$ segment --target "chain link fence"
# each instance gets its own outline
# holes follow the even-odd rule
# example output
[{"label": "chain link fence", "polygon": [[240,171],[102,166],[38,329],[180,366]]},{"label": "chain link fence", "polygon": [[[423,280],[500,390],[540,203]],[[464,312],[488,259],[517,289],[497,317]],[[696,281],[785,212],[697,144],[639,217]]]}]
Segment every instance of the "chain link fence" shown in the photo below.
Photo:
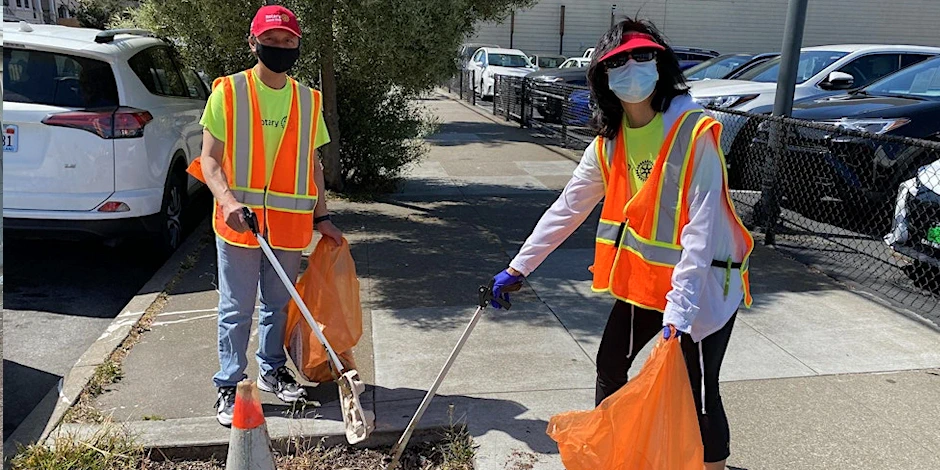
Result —
[{"label": "chain link fence", "polygon": [[[838,279],[862,286],[897,304],[940,323],[940,143],[892,136],[841,126],[715,109],[709,111],[724,125],[721,146],[727,158],[729,183],[737,210],[759,241],[773,243],[777,249]],[[595,138],[589,124],[595,108],[587,88],[520,77],[495,76],[491,101],[478,101],[480,86],[467,85],[481,80],[469,74],[457,75],[448,86],[454,94],[497,115],[554,139],[560,146],[581,150]]]},{"label": "chain link fence", "polygon": [[724,110],[711,110],[724,127],[721,145],[727,157],[729,182],[738,210],[780,250],[835,277],[862,285],[895,302],[940,323],[940,143],[879,134],[835,125]]}]

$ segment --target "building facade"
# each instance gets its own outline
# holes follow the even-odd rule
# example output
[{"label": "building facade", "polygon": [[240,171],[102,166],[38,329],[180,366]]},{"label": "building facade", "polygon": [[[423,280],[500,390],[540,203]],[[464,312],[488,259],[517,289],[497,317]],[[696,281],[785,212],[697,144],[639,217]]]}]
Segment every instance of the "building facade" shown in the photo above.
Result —
[{"label": "building facade", "polygon": [[3,0],[4,12],[4,19],[9,19],[20,20],[36,24],[48,24],[71,23],[69,20],[74,18],[76,10],[78,6],[78,0]]},{"label": "building facade", "polygon": [[[616,21],[635,16],[651,19],[664,33],[671,45],[712,49],[723,53],[744,52],[775,52],[780,50],[783,39],[788,0],[635,0],[614,2],[593,0],[540,0],[536,5],[500,22],[480,24],[471,41],[521,49],[529,54],[561,54],[567,56],[580,56],[586,48],[594,47],[602,34]],[[940,28],[936,25],[940,14],[940,0],[809,0],[803,46],[852,43],[940,45]]]}]

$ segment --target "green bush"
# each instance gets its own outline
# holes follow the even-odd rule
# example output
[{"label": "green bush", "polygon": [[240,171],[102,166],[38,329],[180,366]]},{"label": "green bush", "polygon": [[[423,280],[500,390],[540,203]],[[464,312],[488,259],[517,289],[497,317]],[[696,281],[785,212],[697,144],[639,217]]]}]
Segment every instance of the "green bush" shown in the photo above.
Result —
[{"label": "green bush", "polygon": [[[417,98],[448,78],[456,68],[458,45],[472,33],[478,22],[503,19],[514,9],[534,4],[534,0],[302,0],[280,0],[298,15],[303,34],[301,58],[290,74],[306,85],[323,84],[325,119],[334,144],[321,150],[328,189],[363,195],[374,195],[392,190],[408,165],[418,161],[426,151],[418,140],[427,133],[432,124],[416,102]],[[145,0],[124,18],[115,18],[115,25],[149,29],[176,44],[185,62],[213,77],[235,73],[256,63],[247,47],[247,35],[251,18],[262,2],[258,0]]]},{"label": "green bush", "polygon": [[429,133],[432,123],[422,108],[408,95],[398,90],[387,91],[387,87],[380,84],[340,79],[338,94],[340,114],[340,126],[343,138],[340,155],[347,192],[354,196],[367,198],[395,190],[404,170],[411,164],[416,163],[427,151],[421,138]]}]

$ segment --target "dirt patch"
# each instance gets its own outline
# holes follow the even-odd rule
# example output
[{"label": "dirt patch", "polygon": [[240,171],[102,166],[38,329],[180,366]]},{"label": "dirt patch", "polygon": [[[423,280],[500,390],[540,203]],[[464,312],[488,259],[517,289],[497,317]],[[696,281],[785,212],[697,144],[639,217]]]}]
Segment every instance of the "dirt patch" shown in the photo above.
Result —
[{"label": "dirt patch", "polygon": [[[278,470],[348,470],[385,469],[390,460],[390,451],[386,449],[374,450],[340,446],[328,448],[316,448],[297,455],[276,455],[276,466]],[[399,468],[405,470],[472,470],[472,461],[466,466],[446,459],[441,446],[419,445],[404,454]],[[145,459],[140,468],[142,470],[225,470],[225,462],[213,461],[192,461],[158,462]]]}]

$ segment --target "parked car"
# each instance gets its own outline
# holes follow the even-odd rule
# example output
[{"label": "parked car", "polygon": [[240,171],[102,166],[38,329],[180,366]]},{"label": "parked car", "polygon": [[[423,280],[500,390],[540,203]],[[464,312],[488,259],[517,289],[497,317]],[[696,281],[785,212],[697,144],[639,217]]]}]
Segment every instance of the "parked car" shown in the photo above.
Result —
[{"label": "parked car", "polygon": [[560,123],[563,116],[564,103],[568,98],[568,94],[580,87],[587,87],[587,69],[583,67],[567,67],[569,68],[547,69],[532,73],[526,76],[529,82],[529,94],[531,103],[545,121],[552,123]]},{"label": "parked car", "polygon": [[721,55],[716,51],[697,48],[685,47],[672,47],[673,50],[679,62],[680,70],[684,70],[710,59]]},{"label": "parked car", "polygon": [[712,58],[691,67],[687,69],[683,72],[687,81],[693,81],[713,79],[722,79],[730,75],[749,62],[755,56],[752,54],[727,54]]},{"label": "parked car", "polygon": [[587,58],[582,58],[570,58],[563,62],[558,68],[564,68],[562,69],[571,68],[586,68],[590,65],[591,59]]},{"label": "parked car", "polygon": [[590,91],[586,89],[581,89],[573,91],[569,96],[567,110],[565,113],[565,122],[570,126],[574,126],[579,127],[588,125],[595,109],[595,103],[591,100]]},{"label": "parked car", "polygon": [[3,23],[4,191],[3,204],[4,228],[26,234],[56,237],[76,233],[116,239],[135,233],[150,234],[163,252],[175,251],[181,240],[188,197],[202,185],[185,173],[188,164],[201,153],[202,128],[199,123],[209,92],[196,72],[182,66],[167,43],[138,31],[120,30],[103,31],[52,25],[26,25]]},{"label": "parked car", "polygon": [[474,89],[483,99],[494,96],[495,75],[523,77],[536,70],[536,68],[522,51],[515,49],[502,49],[485,47],[477,50],[468,65],[468,70],[476,72],[475,78]]},{"label": "parked car", "polygon": [[[848,209],[859,209],[875,219],[891,206],[892,197],[900,183],[913,177],[917,169],[937,158],[937,154],[921,147],[896,144],[873,139],[807,129],[796,130],[788,144],[781,168],[785,168],[784,177],[794,183],[782,185],[794,189],[787,194],[789,198],[813,205],[820,196],[840,198]],[[879,135],[887,135],[940,141],[940,56],[902,70],[857,91],[837,96],[801,100],[794,104],[793,117]],[[760,126],[752,147],[767,146],[767,125]],[[803,191],[808,180],[813,191]]]},{"label": "parked car", "polygon": [[[687,47],[671,47],[676,55],[680,65],[680,69],[685,69],[711,58],[719,56],[718,52],[704,49]],[[589,48],[585,50],[582,58],[590,61],[596,48]]]},{"label": "parked car", "polygon": [[[802,48],[800,55],[794,98],[798,100],[816,96],[838,95],[867,85],[887,75],[940,53],[940,48],[920,46],[864,45],[834,45]],[[690,82],[691,94],[695,100],[706,107],[724,108],[753,113],[770,113],[774,103],[781,58],[777,57],[755,67],[731,80],[718,79]],[[717,118],[725,124],[720,145],[726,154],[729,167],[729,183],[732,188],[742,189],[744,174],[741,165],[735,166],[736,157],[746,152],[758,122],[734,116],[719,114]],[[744,137],[737,140],[739,134]]]},{"label": "parked car", "polygon": [[[716,78],[726,78],[735,74],[743,67],[747,67],[775,57],[778,54],[761,54],[757,55],[747,54],[728,54],[710,59],[684,71],[687,80],[693,81]],[[591,101],[589,90],[577,90],[570,94],[568,100],[568,107],[566,113],[566,123],[571,126],[587,126],[593,114],[595,104]]]},{"label": "parked car", "polygon": [[766,62],[780,56],[780,53],[763,53],[756,55],[723,78],[723,79],[732,80],[737,79],[749,71]]},{"label": "parked car", "polygon": [[919,269],[921,275],[931,269],[936,273],[940,266],[940,159],[920,168],[914,177],[902,183],[898,189],[894,214],[894,223],[891,232],[884,237],[884,242],[895,251],[913,259],[916,266],[929,269]]},{"label": "parked car", "polygon": [[469,61],[479,49],[484,47],[499,48],[500,46],[492,44],[476,43],[465,43],[460,46],[458,54],[460,63],[459,65],[461,70],[465,70]]},{"label": "parked car", "polygon": [[559,55],[534,55],[529,57],[531,62],[540,69],[547,68],[559,68],[567,59],[566,57]]}]

